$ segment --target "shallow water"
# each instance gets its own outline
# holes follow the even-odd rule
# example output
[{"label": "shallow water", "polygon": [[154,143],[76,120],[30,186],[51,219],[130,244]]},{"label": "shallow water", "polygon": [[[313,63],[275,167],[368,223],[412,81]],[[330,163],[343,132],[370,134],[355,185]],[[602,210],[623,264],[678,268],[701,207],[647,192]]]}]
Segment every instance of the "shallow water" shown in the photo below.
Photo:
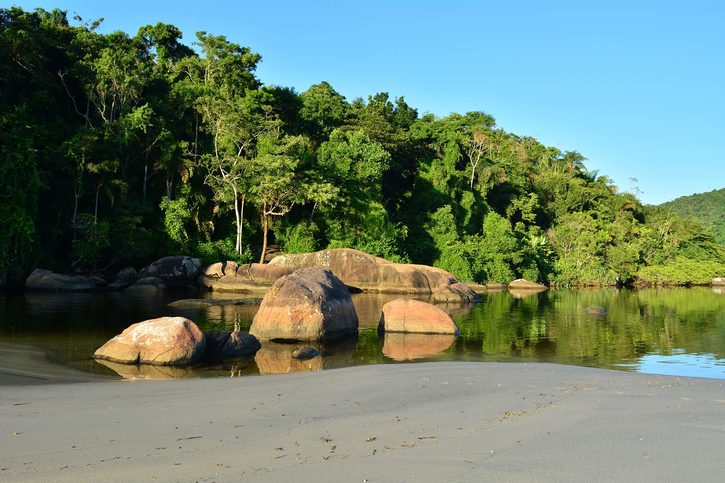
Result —
[{"label": "shallow water", "polygon": [[[181,369],[127,366],[94,362],[90,357],[95,349],[132,323],[164,315],[181,315],[191,318],[204,330],[231,330],[237,321],[247,331],[258,305],[223,305],[181,309],[167,305],[178,299],[222,297],[193,291],[88,293],[0,293],[0,382],[13,382],[16,375],[32,374],[39,380],[77,380],[79,375],[154,378],[195,377],[266,374],[323,369],[356,365],[439,360],[548,362],[650,373],[715,378],[725,378],[725,294],[709,288],[629,290],[604,289],[552,290],[537,294],[488,293],[474,306],[442,305],[453,317],[461,332],[460,337],[391,334],[379,338],[376,328],[382,305],[398,296],[363,294],[352,295],[361,322],[358,338],[331,345],[318,346],[323,356],[305,361],[292,360],[291,353],[298,346],[266,343],[255,358]],[[38,354],[45,354],[52,363],[43,368]],[[592,306],[604,308],[607,314],[597,314]],[[240,295],[223,295],[228,298],[244,298]]]}]

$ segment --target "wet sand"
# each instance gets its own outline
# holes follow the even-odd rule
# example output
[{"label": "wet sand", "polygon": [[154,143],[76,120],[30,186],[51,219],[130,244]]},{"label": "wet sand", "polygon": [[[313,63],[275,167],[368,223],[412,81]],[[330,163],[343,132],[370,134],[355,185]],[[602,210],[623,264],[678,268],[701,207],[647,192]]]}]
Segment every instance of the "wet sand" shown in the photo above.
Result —
[{"label": "wet sand", "polygon": [[318,372],[256,377],[123,382],[96,382],[0,387],[0,481],[222,481],[474,481],[721,481],[725,466],[725,381],[657,376],[558,365],[442,362],[354,367]]}]

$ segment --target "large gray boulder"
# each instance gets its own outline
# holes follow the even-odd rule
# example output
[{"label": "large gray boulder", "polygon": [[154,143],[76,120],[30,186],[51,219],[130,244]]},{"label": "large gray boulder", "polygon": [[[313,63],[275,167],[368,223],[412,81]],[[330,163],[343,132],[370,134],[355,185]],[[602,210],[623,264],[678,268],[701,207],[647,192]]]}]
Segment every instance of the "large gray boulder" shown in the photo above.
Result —
[{"label": "large gray boulder", "polygon": [[58,274],[49,270],[41,269],[35,269],[26,280],[25,287],[29,289],[44,290],[75,291],[85,291],[94,289],[105,286],[107,282],[101,276],[69,275]]},{"label": "large gray boulder", "polygon": [[142,269],[138,274],[139,280],[152,278],[161,280],[166,287],[183,287],[193,282],[201,273],[202,264],[198,258],[194,258],[187,256],[168,256],[157,260],[148,266]]},{"label": "large gray boulder", "polygon": [[249,333],[262,340],[287,340],[304,341],[331,340],[358,333],[358,319],[347,287],[329,269],[301,269],[276,281],[264,298],[250,328]]},{"label": "large gray boulder", "polygon": [[114,337],[107,342],[94,353],[93,358],[120,363],[133,364],[140,363],[158,365],[185,366],[192,364],[197,361],[203,356],[206,346],[205,336],[194,322],[183,317],[160,317],[131,325],[120,334]]}]

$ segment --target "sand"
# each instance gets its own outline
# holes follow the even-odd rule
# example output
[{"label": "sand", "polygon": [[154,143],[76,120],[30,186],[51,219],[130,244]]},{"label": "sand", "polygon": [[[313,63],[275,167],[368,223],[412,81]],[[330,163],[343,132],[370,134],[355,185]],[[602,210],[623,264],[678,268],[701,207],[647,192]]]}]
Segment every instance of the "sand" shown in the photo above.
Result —
[{"label": "sand", "polygon": [[442,362],[354,367],[310,373],[252,377],[123,382],[94,382],[0,387],[0,481],[311,481],[320,482],[433,481],[722,481],[725,470],[725,381],[657,376],[558,365]]}]

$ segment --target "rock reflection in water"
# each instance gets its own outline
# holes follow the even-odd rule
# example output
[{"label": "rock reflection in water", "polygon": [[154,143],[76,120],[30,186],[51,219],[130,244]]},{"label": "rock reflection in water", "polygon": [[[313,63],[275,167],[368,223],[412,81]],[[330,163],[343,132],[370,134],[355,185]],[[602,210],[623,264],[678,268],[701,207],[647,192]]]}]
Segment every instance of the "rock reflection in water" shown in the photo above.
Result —
[{"label": "rock reflection in water", "polygon": [[146,380],[161,380],[182,378],[195,377],[194,372],[189,368],[169,366],[160,366],[148,364],[125,364],[113,362],[105,360],[97,360],[96,362],[112,370],[124,379],[133,380],[143,379]]},{"label": "rock reflection in water", "polygon": [[382,351],[385,356],[396,361],[401,361],[414,360],[434,356],[446,350],[452,345],[456,338],[454,335],[426,334],[391,333],[386,332],[384,336],[384,342]]},{"label": "rock reflection in water", "polygon": [[[295,372],[317,371],[327,369],[346,367],[352,365],[352,358],[357,342],[357,338],[353,337],[338,342],[321,344],[317,342],[291,343],[263,342],[261,348],[256,354],[254,359],[261,374],[279,374]],[[310,346],[321,352],[319,356],[304,360],[293,358],[294,351],[303,346]]]}]

